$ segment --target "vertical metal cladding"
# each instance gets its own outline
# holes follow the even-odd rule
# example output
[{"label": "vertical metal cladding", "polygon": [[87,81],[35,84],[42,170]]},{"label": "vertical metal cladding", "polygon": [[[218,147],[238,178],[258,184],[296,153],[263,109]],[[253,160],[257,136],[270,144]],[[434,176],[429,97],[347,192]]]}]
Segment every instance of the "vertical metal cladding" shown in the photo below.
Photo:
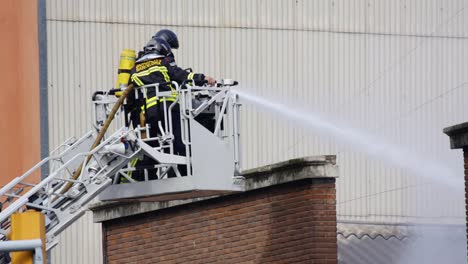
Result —
[{"label": "vertical metal cladding", "polygon": [[[428,163],[436,162],[447,166],[459,175],[463,175],[461,165],[457,164],[459,153],[447,149],[445,136],[441,132],[441,128],[468,120],[464,105],[468,94],[466,73],[468,69],[468,9],[466,1],[415,0],[410,1],[319,0],[315,1],[293,0],[220,1],[212,0],[136,1],[47,0],[48,78],[50,147],[55,147],[66,138],[83,133],[91,127],[90,97],[94,90],[110,89],[114,84],[120,51],[125,48],[140,49],[154,32],[162,28],[170,28],[179,34],[181,48],[175,52],[178,65],[219,77],[237,78],[242,84],[240,88],[264,97],[280,101],[289,107],[320,114],[334,123],[348,125],[372,134],[424,156]],[[413,172],[375,159],[324,131],[307,129],[302,125],[246,104],[242,112],[242,125],[244,166],[249,168],[304,155],[337,154],[342,176],[337,181],[338,194],[337,208],[339,221],[390,222],[435,221],[451,223],[463,221],[463,193],[448,188],[443,183],[415,177]],[[63,239],[59,250],[55,250],[54,257],[57,263],[83,263],[79,253],[75,258],[63,259],[78,244],[79,251],[94,255],[99,254],[100,246],[89,248],[89,241],[97,239],[98,227],[91,228],[88,219],[80,228],[66,230],[84,235],[79,240]],[[89,259],[87,263],[100,263],[100,259]]]},{"label": "vertical metal cladding", "polygon": [[87,213],[64,231],[61,233],[59,244],[52,250],[51,259],[51,263],[103,263],[102,246],[102,237],[101,224],[96,224],[92,222],[92,212],[87,212]]}]

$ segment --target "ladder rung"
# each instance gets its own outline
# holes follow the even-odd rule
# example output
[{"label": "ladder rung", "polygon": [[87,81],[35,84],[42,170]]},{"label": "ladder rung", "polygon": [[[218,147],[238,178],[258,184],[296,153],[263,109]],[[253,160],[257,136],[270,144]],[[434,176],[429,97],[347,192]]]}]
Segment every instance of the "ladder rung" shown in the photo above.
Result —
[{"label": "ladder rung", "polygon": [[12,190],[8,193],[5,193],[1,196],[8,196],[6,197],[13,195],[17,195],[13,197],[15,197],[18,196],[19,198],[18,193],[19,195],[22,191],[23,192],[24,189],[23,188],[19,188],[16,190]]},{"label": "ladder rung", "polygon": [[20,182],[17,184],[21,185],[33,187],[37,186],[34,184]]},{"label": "ladder rung", "polygon": [[57,178],[54,180],[69,182],[84,184],[84,183],[85,182],[81,181],[70,179]]},{"label": "ladder rung", "polygon": [[53,192],[48,195],[52,196],[56,196],[66,198],[71,198],[67,195],[65,194],[67,193],[63,194]]},{"label": "ladder rung", "polygon": [[14,194],[10,194],[7,193],[3,195],[5,196],[15,198],[20,198],[21,196]]}]

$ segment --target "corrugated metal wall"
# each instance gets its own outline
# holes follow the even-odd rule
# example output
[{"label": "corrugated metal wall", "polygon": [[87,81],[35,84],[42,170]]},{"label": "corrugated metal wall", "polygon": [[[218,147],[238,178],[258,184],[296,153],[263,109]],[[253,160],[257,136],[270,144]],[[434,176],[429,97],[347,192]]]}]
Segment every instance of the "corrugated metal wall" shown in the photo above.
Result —
[{"label": "corrugated metal wall", "polygon": [[[338,212],[340,221],[400,222],[415,221],[463,222],[463,194],[461,152],[449,150],[448,138],[441,132],[442,128],[468,120],[468,113],[464,108],[468,90],[468,0],[406,0],[398,1],[376,0],[255,0],[222,1],[214,0],[133,1],[127,0],[47,0],[49,87],[50,144],[51,148],[73,135],[79,135],[90,128],[91,117],[90,98],[93,91],[111,88],[115,80],[120,51],[124,48],[138,49],[160,28],[170,28],[179,34],[181,48],[175,52],[178,64],[219,77],[235,78],[241,82],[241,89],[325,116],[334,122],[348,125],[378,136],[419,154],[429,163],[439,163],[449,167],[459,176],[460,189],[454,190],[441,184],[413,177],[409,171],[372,158],[358,148],[352,148],[326,133],[305,129],[291,121],[276,118],[276,114],[259,111],[249,104],[243,107],[243,141],[244,167],[249,168],[299,156],[326,154],[337,154],[341,172],[338,182]],[[80,232],[84,238],[64,242],[54,253],[55,263],[97,263],[100,258],[81,260],[79,256],[69,258],[72,245],[78,247],[98,238],[100,231],[93,227],[88,233],[80,229],[66,231],[71,236]],[[81,251],[94,256],[100,254],[100,249],[87,250]]]},{"label": "corrugated metal wall", "polygon": [[95,224],[92,220],[92,212],[87,212],[86,214],[60,234],[58,245],[52,250],[51,259],[51,264],[89,264],[103,263],[102,242],[102,235],[101,224]]}]

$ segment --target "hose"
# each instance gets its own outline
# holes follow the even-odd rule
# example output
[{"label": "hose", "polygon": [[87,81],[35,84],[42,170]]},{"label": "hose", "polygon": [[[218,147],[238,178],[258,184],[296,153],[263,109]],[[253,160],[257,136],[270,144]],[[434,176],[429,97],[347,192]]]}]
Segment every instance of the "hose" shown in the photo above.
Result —
[{"label": "hose", "polygon": [[[99,132],[95,140],[90,149],[90,152],[99,145],[116,114],[120,107],[123,103],[125,99],[134,89],[133,84],[130,84],[122,93],[118,100],[113,107],[110,113]],[[93,155],[88,155],[85,160],[77,169],[73,174],[72,179],[75,180],[79,177],[82,171],[83,165],[87,164]],[[69,190],[73,186],[74,182],[67,182],[63,189],[62,189],[60,193],[63,194]],[[58,198],[57,196],[54,200]]]}]

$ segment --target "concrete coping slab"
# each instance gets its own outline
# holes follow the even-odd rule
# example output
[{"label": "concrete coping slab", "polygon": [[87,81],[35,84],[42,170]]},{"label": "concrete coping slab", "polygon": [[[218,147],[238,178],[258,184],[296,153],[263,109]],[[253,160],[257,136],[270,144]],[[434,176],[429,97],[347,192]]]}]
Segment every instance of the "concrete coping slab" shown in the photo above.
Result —
[{"label": "concrete coping slab", "polygon": [[[262,188],[305,179],[313,179],[338,178],[338,168],[335,155],[325,155],[323,156],[314,156],[299,158],[243,171],[242,174],[245,178],[245,183],[246,191],[250,191]],[[93,218],[94,222],[101,222],[124,217],[163,209],[185,204],[187,204],[223,196],[221,195],[207,197],[179,200],[152,202],[121,202],[97,202],[90,205],[89,208],[93,213]]]},{"label": "concrete coping slab", "polygon": [[468,122],[464,122],[466,123],[463,123],[448,127],[443,129],[443,132],[449,136],[450,138],[450,144],[452,149],[456,149],[461,148],[468,146]]}]

